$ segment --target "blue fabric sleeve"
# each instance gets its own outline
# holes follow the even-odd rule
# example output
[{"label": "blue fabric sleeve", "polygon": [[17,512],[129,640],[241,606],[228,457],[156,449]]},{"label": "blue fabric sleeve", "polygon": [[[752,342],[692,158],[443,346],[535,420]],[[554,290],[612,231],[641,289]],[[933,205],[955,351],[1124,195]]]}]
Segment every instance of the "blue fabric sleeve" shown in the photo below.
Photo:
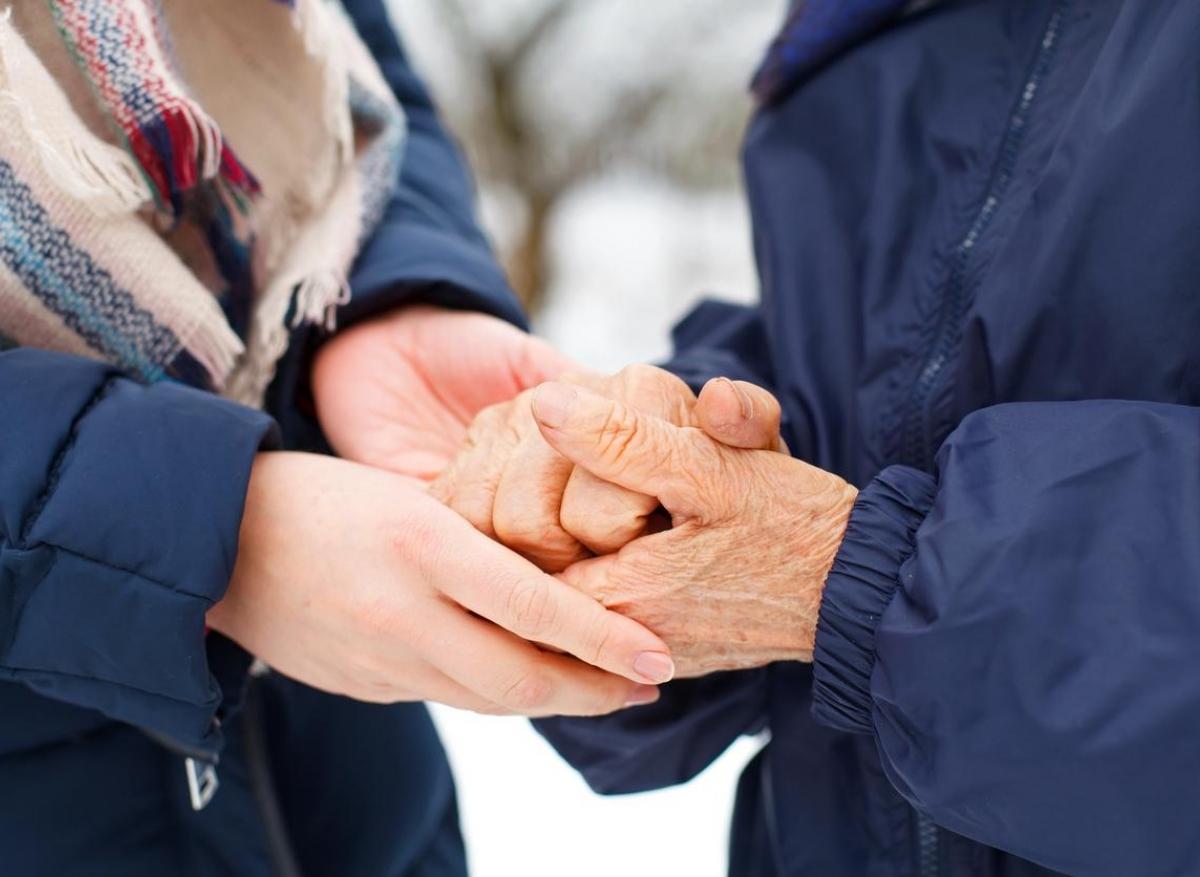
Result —
[{"label": "blue fabric sleeve", "polygon": [[759,306],[742,306],[707,298],[685,317],[673,330],[674,355],[663,367],[679,376],[697,392],[710,378],[721,377],[746,381],[771,389],[773,384],[769,348]]},{"label": "blue fabric sleeve", "polygon": [[345,8],[406,113],[407,127],[399,184],[376,231],[360,253],[350,279],[352,299],[339,316],[339,325],[348,325],[415,299],[449,307],[478,310],[524,326],[525,316],[476,221],[474,185],[466,165],[442,125],[428,92],[411,66],[382,0],[344,0]]},{"label": "blue fabric sleeve", "polygon": [[205,612],[224,595],[236,555],[241,516],[252,460],[262,445],[272,441],[272,421],[261,413],[176,384],[141,385],[102,363],[38,350],[21,349],[0,353],[0,540],[0,680],[17,681],[50,698],[91,709],[166,737],[184,748],[210,753],[220,745],[216,716],[222,705],[222,687],[213,673],[205,637]]},{"label": "blue fabric sleeve", "polygon": [[861,493],[823,596],[815,655],[814,710],[819,720],[842,730],[874,733],[888,778],[914,806],[948,829],[1065,873],[1104,875],[1191,873],[1200,859],[1200,837],[1194,829],[1200,761],[1200,437],[1200,409],[1152,403],[1097,401],[1011,404],[985,409],[966,417],[939,452],[936,478],[901,466],[887,469]]},{"label": "blue fabric sleeve", "polygon": [[534,721],[535,727],[582,776],[595,791],[606,794],[639,792],[687,782],[707,767],[742,735],[760,730],[765,720],[766,674],[763,670],[717,673],[703,678],[672,682],[661,687],[660,701],[596,718],[554,718]]}]

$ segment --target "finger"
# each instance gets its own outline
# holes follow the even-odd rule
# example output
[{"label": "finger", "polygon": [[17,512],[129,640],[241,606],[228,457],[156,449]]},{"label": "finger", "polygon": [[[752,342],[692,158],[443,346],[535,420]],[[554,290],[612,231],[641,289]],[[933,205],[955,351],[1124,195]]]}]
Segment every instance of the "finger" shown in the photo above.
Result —
[{"label": "finger", "polygon": [[748,382],[731,380],[722,377],[710,380],[701,390],[693,413],[701,429],[715,440],[732,447],[781,451],[785,449],[780,432],[781,406],[772,394],[763,388]]},{"label": "finger", "polygon": [[535,390],[532,403],[534,416],[548,443],[569,459],[600,478],[639,493],[655,496],[672,514],[697,515],[704,513],[709,500],[704,486],[720,476],[720,447],[699,430],[679,428],[658,418],[645,415],[618,401],[606,399],[589,391],[561,383],[547,383]]},{"label": "finger", "polygon": [[[659,507],[658,499],[603,480],[582,468],[576,468],[570,477],[562,498],[560,521],[565,531],[597,555],[611,553],[646,532],[649,518]],[[661,369],[646,365],[634,364],[623,369],[617,375],[601,380],[564,374],[562,381],[584,387],[608,398],[619,398],[627,405],[639,411],[681,426],[694,425],[692,410],[696,399],[692,390],[679,378]]]},{"label": "finger", "polygon": [[612,582],[619,558],[616,554],[608,554],[577,562],[556,575],[557,579],[595,600],[605,603],[615,594]]},{"label": "finger", "polygon": [[496,491],[492,520],[496,538],[510,548],[520,553],[547,572],[555,572],[589,555],[585,547],[560,524],[560,508],[574,465],[548,445],[539,433],[534,432],[521,443],[507,463]]},{"label": "finger", "polygon": [[418,685],[414,686],[421,701],[434,702],[455,708],[486,715],[503,716],[516,715],[512,710],[469,689],[437,668],[430,666]]},{"label": "finger", "polygon": [[481,413],[469,430],[464,447],[451,465],[430,486],[430,494],[458,513],[486,536],[495,537],[493,514],[496,495],[507,461],[520,442],[520,437],[508,421],[508,406],[502,405],[490,408]]},{"label": "finger", "polygon": [[603,606],[538,569],[497,543],[481,539],[477,545],[464,545],[462,556],[471,562],[449,571],[442,569],[436,577],[446,597],[526,640],[543,643],[571,654],[588,663],[640,683],[657,684],[669,680],[673,670],[668,648],[661,639],[638,623]]},{"label": "finger", "polygon": [[477,618],[460,613],[447,628],[448,646],[438,660],[448,675],[483,698],[515,713],[532,717],[556,715],[602,715],[633,704],[653,702],[659,696],[655,687],[638,684],[587,665],[569,657],[545,652]]},{"label": "finger", "polygon": [[350,689],[359,699],[375,703],[388,703],[422,701],[439,703],[455,708],[487,715],[503,716],[516,715],[512,711],[475,693],[432,666],[428,666],[424,671],[414,676],[410,670],[402,687],[398,688],[395,679],[383,678],[367,681],[356,679]]},{"label": "finger", "polygon": [[602,480],[583,468],[574,467],[563,494],[559,516],[561,528],[580,544],[595,554],[602,555],[614,552],[646,531],[649,518],[659,507],[659,499]]}]

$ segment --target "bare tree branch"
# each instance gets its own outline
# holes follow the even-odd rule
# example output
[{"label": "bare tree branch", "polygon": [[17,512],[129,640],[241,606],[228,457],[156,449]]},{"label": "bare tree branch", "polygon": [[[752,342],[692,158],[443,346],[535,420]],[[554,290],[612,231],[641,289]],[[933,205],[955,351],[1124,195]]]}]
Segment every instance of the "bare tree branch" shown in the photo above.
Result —
[{"label": "bare tree branch", "polygon": [[439,17],[455,39],[459,54],[465,58],[478,58],[487,53],[481,36],[472,25],[461,0],[440,0],[435,4]]},{"label": "bare tree branch", "polygon": [[538,46],[544,43],[561,24],[568,19],[570,15],[591,4],[594,0],[553,0],[544,7],[539,15],[535,17],[526,30],[506,52],[508,64],[519,66],[528,55]]}]

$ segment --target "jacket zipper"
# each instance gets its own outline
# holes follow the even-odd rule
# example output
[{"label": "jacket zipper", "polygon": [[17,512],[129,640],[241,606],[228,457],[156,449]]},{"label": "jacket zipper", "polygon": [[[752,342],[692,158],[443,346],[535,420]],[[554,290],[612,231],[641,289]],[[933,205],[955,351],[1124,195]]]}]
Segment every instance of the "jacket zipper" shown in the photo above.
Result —
[{"label": "jacket zipper", "polygon": [[934,392],[959,343],[963,320],[971,300],[967,287],[967,277],[977,245],[992,224],[1012,180],[1032,108],[1055,53],[1070,0],[1058,0],[1043,32],[1039,48],[1017,104],[1012,113],[1002,142],[999,156],[982,203],[966,233],[954,249],[932,344],[910,391],[902,428],[902,453],[906,462],[927,471],[932,467],[937,437],[932,434],[930,403]]},{"label": "jacket zipper", "polygon": [[[959,344],[963,320],[971,300],[967,287],[967,277],[977,245],[993,223],[999,207],[1011,184],[1031,112],[1060,40],[1062,26],[1071,0],[1058,0],[1043,31],[1039,48],[1002,140],[1000,152],[982,203],[966,233],[954,249],[933,340],[911,389],[906,407],[907,413],[902,426],[902,455],[907,462],[926,471],[932,468],[937,436],[933,435],[931,403],[933,395]],[[940,829],[927,815],[917,813],[918,877],[940,877]]]},{"label": "jacket zipper", "polygon": [[939,851],[940,841],[938,833],[938,827],[925,815],[918,813],[918,877],[938,877],[940,870]]}]

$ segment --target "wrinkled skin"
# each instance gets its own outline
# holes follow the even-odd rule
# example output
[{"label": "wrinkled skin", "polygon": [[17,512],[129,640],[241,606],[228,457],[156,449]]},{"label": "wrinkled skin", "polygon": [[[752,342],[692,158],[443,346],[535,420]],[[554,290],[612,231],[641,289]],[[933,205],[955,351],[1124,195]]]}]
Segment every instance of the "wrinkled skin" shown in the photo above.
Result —
[{"label": "wrinkled skin", "polygon": [[[654,514],[659,508],[658,499],[603,480],[574,465],[548,445],[531,415],[531,389],[510,401],[484,410],[471,426],[457,458],[432,485],[431,492],[485,533],[526,556],[545,570],[556,572],[583,558],[615,552],[630,541],[662,525]],[[770,395],[751,385],[722,381],[712,382],[698,400],[689,387],[668,371],[645,365],[633,365],[610,377],[578,372],[564,373],[559,380],[588,389],[679,426],[703,427],[720,440],[751,447],[781,448],[778,405]]]},{"label": "wrinkled skin", "polygon": [[[601,481],[576,467],[546,444],[531,415],[531,389],[512,400],[483,410],[469,430],[463,447],[453,464],[432,484],[431,492],[483,532],[526,556],[546,570],[557,571],[584,557],[615,550],[644,531],[658,501]],[[681,425],[692,425],[695,396],[681,380],[663,370],[635,365],[610,378],[576,371],[562,375],[562,380],[587,387]]]},{"label": "wrinkled skin", "polygon": [[779,453],[727,447],[698,429],[682,427],[566,383],[550,383],[533,394],[532,409],[543,436],[557,452],[597,477],[658,499],[671,515],[672,529],[634,539],[614,554],[579,562],[562,571],[561,578],[610,607],[644,623],[669,643],[681,677],[758,666],[780,660],[811,661],[823,585],[842,539],[857,492],[839,477]]}]

